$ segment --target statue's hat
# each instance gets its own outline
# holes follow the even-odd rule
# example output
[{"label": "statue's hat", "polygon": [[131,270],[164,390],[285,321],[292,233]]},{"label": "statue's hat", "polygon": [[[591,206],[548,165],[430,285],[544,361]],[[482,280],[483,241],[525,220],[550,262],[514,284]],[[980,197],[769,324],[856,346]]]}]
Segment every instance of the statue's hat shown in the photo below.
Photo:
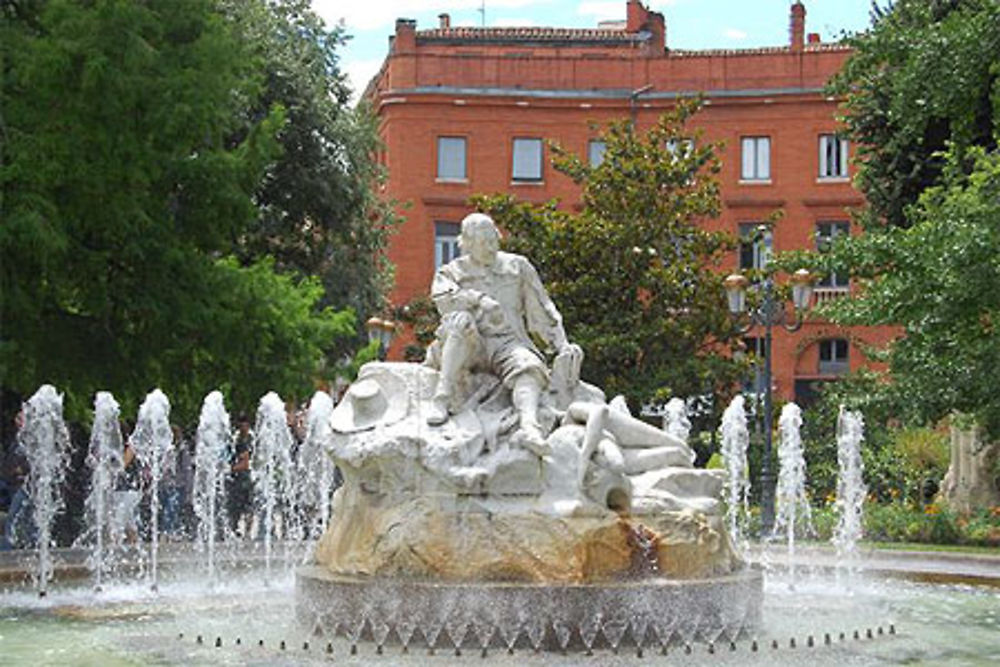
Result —
[{"label": "statue's hat", "polygon": [[401,379],[392,373],[379,373],[375,376],[361,378],[352,384],[343,398],[333,411],[330,418],[330,425],[335,432],[352,433],[369,429],[380,423],[386,425],[397,422],[406,415],[408,408],[408,399],[405,386]]}]

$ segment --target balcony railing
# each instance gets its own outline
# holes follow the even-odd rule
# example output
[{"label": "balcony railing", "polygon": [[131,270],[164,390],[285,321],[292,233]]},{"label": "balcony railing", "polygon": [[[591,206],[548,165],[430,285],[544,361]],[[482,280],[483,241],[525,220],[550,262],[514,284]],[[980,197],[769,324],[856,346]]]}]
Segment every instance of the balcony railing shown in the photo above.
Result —
[{"label": "balcony railing", "polygon": [[830,302],[844,297],[849,294],[849,287],[815,287],[813,291],[815,300],[815,306],[820,306]]}]

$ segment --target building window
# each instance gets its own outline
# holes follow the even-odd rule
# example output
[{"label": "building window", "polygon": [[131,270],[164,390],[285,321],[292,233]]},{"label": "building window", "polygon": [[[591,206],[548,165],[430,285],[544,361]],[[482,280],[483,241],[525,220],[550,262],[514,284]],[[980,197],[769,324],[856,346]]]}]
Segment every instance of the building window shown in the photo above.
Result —
[{"label": "building window", "polygon": [[819,342],[819,366],[818,370],[821,375],[841,375],[849,372],[849,345],[847,339],[828,339]]},{"label": "building window", "polygon": [[466,139],[462,137],[437,137],[437,178],[441,180],[466,180]]},{"label": "building window", "polygon": [[589,165],[592,167],[597,167],[603,162],[607,146],[606,147],[606,142],[599,140],[590,140],[588,144],[588,155]]},{"label": "building window", "polygon": [[739,227],[740,242],[739,253],[739,266],[740,270],[764,269],[771,256],[773,248],[773,236],[771,230],[764,227],[759,223],[741,223]]},{"label": "building window", "polygon": [[848,158],[848,141],[833,134],[820,135],[819,148],[819,178],[846,178],[848,174],[847,162]]},{"label": "building window", "polygon": [[741,169],[741,180],[770,180],[770,137],[742,137],[741,142],[742,154]]},{"label": "building window", "polygon": [[512,180],[520,182],[538,182],[542,180],[542,140],[535,138],[514,138],[513,143]]},{"label": "building window", "polygon": [[[836,222],[821,222],[816,224],[816,247],[819,252],[826,252],[837,237],[849,236],[849,223],[842,221]],[[842,289],[846,290],[849,286],[848,273],[844,271],[833,271],[817,283],[817,287]]]},{"label": "building window", "polygon": [[460,234],[460,224],[449,222],[435,222],[435,270],[455,259],[460,255],[460,250],[458,241]]},{"label": "building window", "polygon": [[672,155],[677,158],[682,158],[687,157],[693,153],[694,149],[694,141],[689,138],[673,138],[666,141],[665,146],[666,150]]}]

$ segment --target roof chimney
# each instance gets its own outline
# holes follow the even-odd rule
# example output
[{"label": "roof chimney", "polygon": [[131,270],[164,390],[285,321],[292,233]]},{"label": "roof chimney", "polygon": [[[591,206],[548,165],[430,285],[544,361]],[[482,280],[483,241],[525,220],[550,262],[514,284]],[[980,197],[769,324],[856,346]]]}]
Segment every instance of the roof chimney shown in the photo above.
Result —
[{"label": "roof chimney", "polygon": [[442,13],[438,15],[439,21],[439,29],[450,29],[450,17],[448,13]]},{"label": "roof chimney", "polygon": [[790,12],[790,45],[792,51],[800,51],[804,48],[805,28],[805,20],[806,10],[804,5],[797,0],[791,7]]},{"label": "roof chimney", "polygon": [[633,33],[638,32],[647,20],[648,11],[639,0],[628,0],[627,5],[627,9],[626,30]]},{"label": "roof chimney", "polygon": [[664,15],[658,12],[650,11],[638,0],[627,0],[627,17],[625,29],[630,33],[649,32],[650,38],[644,48],[648,56],[662,55],[665,49],[666,41],[666,28]]},{"label": "roof chimney", "polygon": [[396,20],[395,29],[395,34],[393,42],[393,51],[396,53],[413,53],[416,49],[416,20],[400,18]]}]

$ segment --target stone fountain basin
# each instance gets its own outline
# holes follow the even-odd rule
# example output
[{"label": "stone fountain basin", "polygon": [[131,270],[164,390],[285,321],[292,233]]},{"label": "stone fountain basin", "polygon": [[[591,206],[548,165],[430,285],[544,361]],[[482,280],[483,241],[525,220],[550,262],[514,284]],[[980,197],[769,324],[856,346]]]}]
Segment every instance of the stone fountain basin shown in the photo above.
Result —
[{"label": "stone fountain basin", "polygon": [[296,614],[302,626],[327,636],[343,635],[353,642],[366,638],[381,646],[387,643],[429,643],[428,634],[436,638],[439,646],[462,645],[462,641],[479,646],[559,649],[569,647],[617,647],[625,638],[631,644],[655,644],[660,636],[675,636],[683,641],[733,639],[742,633],[754,632],[760,626],[764,576],[758,567],[749,567],[737,573],[709,578],[682,580],[659,577],[585,584],[496,582],[451,582],[344,575],[316,566],[302,566],[296,572]]}]

